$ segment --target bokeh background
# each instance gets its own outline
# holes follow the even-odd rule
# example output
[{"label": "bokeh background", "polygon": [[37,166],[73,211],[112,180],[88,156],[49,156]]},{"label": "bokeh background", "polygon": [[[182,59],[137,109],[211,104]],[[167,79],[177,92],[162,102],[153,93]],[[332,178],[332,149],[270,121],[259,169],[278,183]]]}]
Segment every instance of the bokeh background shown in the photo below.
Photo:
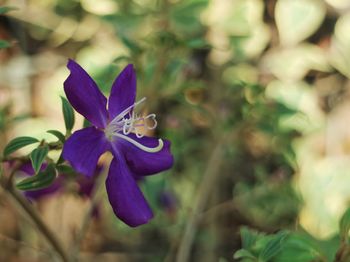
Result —
[{"label": "bokeh background", "polygon": [[[233,254],[241,246],[239,230],[242,225],[270,234],[282,229],[301,231],[318,241],[331,241],[337,234],[339,217],[349,205],[350,191],[350,6],[349,0],[82,0],[0,0],[0,5],[15,7],[12,11],[0,16],[0,46],[5,48],[0,49],[0,151],[13,137],[27,135],[54,141],[53,137],[45,131],[51,129],[64,130],[60,95],[64,95],[63,83],[68,74],[66,63],[68,58],[73,58],[85,68],[107,95],[114,79],[126,64],[133,63],[137,72],[139,97],[148,97],[142,112],[157,113],[158,127],[152,135],[171,139],[175,163],[172,169],[139,182],[155,213],[155,218],[147,225],[134,229],[128,227],[114,217],[102,186],[99,190],[99,213],[88,224],[81,248],[81,261],[233,261]],[[0,191],[0,261],[48,261],[47,245],[35,228],[4,192]],[[32,202],[67,248],[75,242],[92,200],[79,194],[72,182],[64,191]],[[84,120],[77,115],[75,130],[82,127]],[[101,159],[101,164],[108,163],[108,155]],[[23,150],[21,154],[30,153],[30,147]]]}]

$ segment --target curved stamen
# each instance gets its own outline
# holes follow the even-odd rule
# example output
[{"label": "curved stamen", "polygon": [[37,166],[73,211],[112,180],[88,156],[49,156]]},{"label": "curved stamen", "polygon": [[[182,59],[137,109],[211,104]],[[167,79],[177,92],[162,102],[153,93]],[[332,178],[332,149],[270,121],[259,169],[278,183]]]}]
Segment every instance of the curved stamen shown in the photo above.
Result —
[{"label": "curved stamen", "polygon": [[[135,107],[146,100],[145,96],[137,102],[130,106],[125,109],[120,113],[109,123],[105,129],[105,133],[107,138],[112,141],[114,137],[119,137],[131,143],[143,151],[153,153],[158,152],[163,149],[164,144],[161,139],[158,140],[158,144],[155,148],[148,147],[143,145],[131,138],[127,136],[131,133],[135,133],[137,138],[141,138],[145,135],[139,132],[139,127],[145,128],[149,130],[155,129],[157,125],[156,116],[155,114],[150,114],[144,117],[137,114],[133,111]],[[154,124],[149,124],[152,120]]]},{"label": "curved stamen", "polygon": [[151,119],[153,121],[153,125],[151,126],[148,125],[146,121],[145,120],[145,125],[148,130],[151,130],[156,128],[157,127],[156,114],[152,113],[154,114],[150,114],[144,118],[146,120]]},{"label": "curved stamen", "polygon": [[153,153],[155,153],[161,151],[164,145],[162,139],[158,139],[158,146],[151,148],[143,145],[129,137],[121,134],[120,133],[116,133],[113,135],[121,138],[131,143],[140,149],[146,152]]},{"label": "curved stamen", "polygon": [[118,122],[124,118],[126,114],[130,113],[130,111],[138,105],[146,100],[146,97],[143,97],[143,98],[139,100],[139,101],[128,107],[116,116],[110,123],[111,124],[117,123]]},{"label": "curved stamen", "polygon": [[136,138],[142,138],[144,135],[137,132],[134,134],[138,137]]}]

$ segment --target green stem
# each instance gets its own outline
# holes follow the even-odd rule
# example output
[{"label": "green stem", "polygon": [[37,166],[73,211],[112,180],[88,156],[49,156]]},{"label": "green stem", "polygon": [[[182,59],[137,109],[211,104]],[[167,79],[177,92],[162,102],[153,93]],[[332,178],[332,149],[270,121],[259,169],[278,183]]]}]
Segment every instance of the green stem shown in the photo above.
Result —
[{"label": "green stem", "polygon": [[192,212],[190,215],[177,253],[176,262],[185,262],[189,261],[190,255],[191,250],[194,239],[197,232],[198,223],[200,222],[201,216],[204,210],[205,206],[209,199],[217,181],[219,168],[222,160],[223,146],[226,139],[225,138],[220,142],[218,142],[209,160],[208,165],[205,172],[197,194]]}]

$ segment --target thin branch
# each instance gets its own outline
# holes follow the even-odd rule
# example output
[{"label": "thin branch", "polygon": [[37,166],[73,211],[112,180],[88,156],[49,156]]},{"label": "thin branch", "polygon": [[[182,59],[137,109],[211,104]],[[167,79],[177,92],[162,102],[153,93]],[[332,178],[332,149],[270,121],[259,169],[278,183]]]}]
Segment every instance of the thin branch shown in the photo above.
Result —
[{"label": "thin branch", "polygon": [[191,214],[189,218],[177,253],[176,260],[178,262],[185,262],[189,261],[190,255],[191,250],[194,239],[197,232],[197,227],[200,221],[202,212],[204,211],[205,206],[208,201],[215,186],[218,175],[219,168],[221,164],[222,160],[223,146],[226,139],[225,138],[217,144],[211,155],[209,160],[208,165],[204,174],[195,200],[193,209]]},{"label": "thin branch", "polygon": [[46,255],[49,256],[50,256],[50,252],[49,254],[46,250],[41,249],[37,247],[32,246],[24,242],[17,240],[14,239],[9,237],[2,234],[0,234],[0,241],[4,242],[9,245],[15,247],[22,246],[26,248],[33,249],[31,250],[38,252],[36,253],[41,253]]},{"label": "thin branch", "polygon": [[72,247],[69,253],[70,253],[70,257],[72,261],[79,261],[79,256],[81,243],[83,240],[88,229],[94,210],[97,206],[100,199],[100,195],[99,192],[101,192],[100,188],[105,180],[107,173],[108,169],[105,169],[103,173],[99,175],[98,179],[97,177],[96,185],[94,189],[92,194],[93,196],[91,201],[91,205],[90,207],[86,213],[83,220],[82,225],[79,231]]},{"label": "thin branch", "polygon": [[48,242],[61,258],[65,262],[69,262],[69,259],[66,253],[61,244],[51,231],[43,221],[39,215],[30,203],[20,194],[14,189],[12,185],[8,183],[8,182],[3,175],[1,183],[0,184],[3,188],[15,201],[18,205],[22,207],[22,208],[34,223],[38,229],[46,239]]}]

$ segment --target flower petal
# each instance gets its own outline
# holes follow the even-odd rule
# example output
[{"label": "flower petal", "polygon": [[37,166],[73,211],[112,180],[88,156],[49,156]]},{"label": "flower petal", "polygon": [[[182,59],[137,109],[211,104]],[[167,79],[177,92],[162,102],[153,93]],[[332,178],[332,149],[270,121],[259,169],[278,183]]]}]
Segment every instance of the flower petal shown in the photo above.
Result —
[{"label": "flower petal", "polygon": [[147,223],[153,216],[153,213],[134,179],[123,157],[118,154],[115,154],[115,158],[112,160],[106,182],[106,187],[109,200],[114,212],[116,216],[129,226],[134,227]]},{"label": "flower petal", "polygon": [[120,113],[128,107],[134,104],[136,96],[136,75],[132,64],[129,64],[118,76],[114,82],[111,91],[108,103],[108,110],[110,115],[110,119],[114,118]]},{"label": "flower petal", "polygon": [[[170,140],[162,139],[164,144],[162,149],[158,152],[153,153],[144,151],[127,141],[122,139],[117,139],[115,143],[123,154],[127,161],[129,168],[137,175],[149,175],[161,172],[168,169],[172,167],[174,159],[170,151]],[[135,134],[129,134],[128,137],[143,145],[147,147],[154,148],[158,146],[159,142],[157,138],[149,137],[145,136],[141,138],[137,138]]]},{"label": "flower petal", "polygon": [[88,127],[77,131],[72,134],[65,143],[63,149],[62,155],[65,160],[69,161],[73,168],[78,172],[90,177],[94,174],[99,157],[106,151],[109,149],[109,143],[105,136],[103,132],[99,130],[94,127]]},{"label": "flower petal", "polygon": [[83,196],[90,197],[92,196],[94,189],[95,191],[96,181],[101,174],[101,173],[104,168],[102,165],[97,164],[96,168],[92,177],[80,176],[79,175],[76,179],[76,181],[79,187],[78,193]]},{"label": "flower petal", "polygon": [[103,128],[107,125],[108,115],[106,107],[107,101],[106,97],[100,91],[94,81],[82,67],[74,61],[70,59],[68,62],[67,66],[71,73],[70,74],[64,83],[64,88],[67,98],[76,111],[78,112],[90,121],[94,125],[100,128]]}]

